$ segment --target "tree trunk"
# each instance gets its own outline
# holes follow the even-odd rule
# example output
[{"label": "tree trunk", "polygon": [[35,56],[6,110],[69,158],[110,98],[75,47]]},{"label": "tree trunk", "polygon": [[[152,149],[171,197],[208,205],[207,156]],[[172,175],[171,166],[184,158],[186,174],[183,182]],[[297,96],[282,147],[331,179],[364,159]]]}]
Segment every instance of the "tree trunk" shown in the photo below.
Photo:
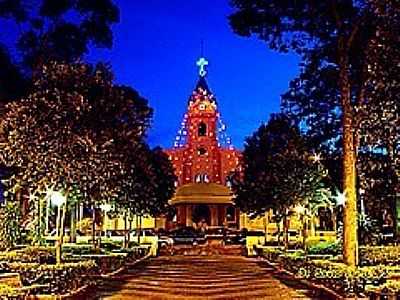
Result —
[{"label": "tree trunk", "polygon": [[141,231],[142,223],[142,217],[143,216],[139,215],[139,224],[138,235],[139,233],[138,240],[138,244],[140,244],[141,233],[142,229]]},{"label": "tree trunk", "polygon": [[283,234],[284,238],[284,250],[286,251],[288,248],[288,225],[287,212],[286,213],[285,211],[283,220],[284,232]]},{"label": "tree trunk", "polygon": [[340,65],[340,84],[343,120],[343,189],[346,198],[344,208],[344,232],[343,255],[344,262],[350,266],[356,266],[358,260],[357,249],[358,245],[357,236],[357,209],[356,186],[356,152],[354,139],[353,114],[351,100],[351,95],[347,54],[343,49],[339,52]]},{"label": "tree trunk", "polygon": [[301,215],[302,233],[302,238],[303,248],[306,252],[307,248],[307,242],[306,244],[308,230],[307,225],[307,219],[305,214],[303,214]]},{"label": "tree trunk", "polygon": [[269,241],[268,229],[269,225],[269,210],[267,210],[264,215],[265,221],[265,243],[266,245]]},{"label": "tree trunk", "polygon": [[96,248],[95,233],[95,222],[96,216],[95,207],[93,203],[92,208],[92,239],[93,247]]},{"label": "tree trunk", "polygon": [[65,218],[66,213],[67,209],[67,203],[64,203],[63,206],[62,210],[62,214],[60,222],[61,222],[60,227],[60,231],[58,247],[57,258],[57,262],[58,264],[61,263],[62,255],[62,247],[64,238]]},{"label": "tree trunk", "polygon": [[127,212],[125,209],[124,214],[124,243],[123,247],[126,248],[127,248],[127,237],[128,223],[127,216]]},{"label": "tree trunk", "polygon": [[132,215],[130,210],[128,210],[129,220],[128,235],[128,241],[127,243],[129,248],[130,240],[130,236],[132,229]]},{"label": "tree trunk", "polygon": [[75,204],[73,204],[71,208],[70,217],[70,235],[71,243],[75,243],[76,241],[76,209],[77,205]]},{"label": "tree trunk", "polygon": [[57,236],[56,245],[56,263],[59,264],[61,263],[61,253],[60,242],[61,244],[60,237],[60,226],[61,212],[61,208],[59,205],[57,210],[56,227],[56,232]]}]

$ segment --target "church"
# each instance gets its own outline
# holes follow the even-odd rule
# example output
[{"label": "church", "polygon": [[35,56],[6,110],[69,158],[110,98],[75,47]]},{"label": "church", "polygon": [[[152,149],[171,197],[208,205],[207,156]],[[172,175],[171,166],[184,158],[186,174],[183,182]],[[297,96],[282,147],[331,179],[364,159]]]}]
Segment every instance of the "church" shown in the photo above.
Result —
[{"label": "church", "polygon": [[175,207],[176,215],[173,219],[166,222],[165,227],[169,229],[186,226],[205,226],[209,227],[220,226],[239,228],[240,211],[233,204],[233,195],[230,188],[229,175],[240,168],[240,161],[241,153],[233,147],[225,132],[226,127],[221,119],[216,98],[209,87],[206,80],[208,61],[202,56],[197,63],[199,67],[199,75],[197,83],[187,102],[187,109],[174,144],[173,148],[165,150],[174,167],[177,178],[175,195],[170,201],[170,205]]}]

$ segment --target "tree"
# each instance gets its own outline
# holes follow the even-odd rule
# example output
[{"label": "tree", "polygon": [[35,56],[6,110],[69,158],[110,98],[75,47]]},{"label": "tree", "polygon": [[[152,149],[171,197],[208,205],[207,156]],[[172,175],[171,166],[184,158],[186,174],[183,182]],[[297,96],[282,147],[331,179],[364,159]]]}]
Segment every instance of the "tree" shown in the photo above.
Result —
[{"label": "tree", "polygon": [[325,175],[316,167],[311,159],[312,155],[308,150],[307,140],[301,135],[299,130],[285,115],[273,115],[267,124],[262,125],[251,137],[247,138],[243,155],[243,174],[241,179],[239,174],[233,181],[233,188],[236,194],[235,203],[242,210],[252,215],[261,215],[272,208],[277,215],[283,217],[285,229],[285,243],[287,247],[287,232],[288,228],[286,220],[291,208],[298,204],[307,205],[318,201],[325,186],[324,179]]},{"label": "tree", "polygon": [[127,145],[138,143],[142,138],[151,118],[152,110],[147,106],[147,102],[132,89],[113,85],[111,72],[105,66],[100,64],[95,67],[82,63],[68,64],[51,63],[43,67],[41,75],[35,84],[34,90],[27,98],[7,104],[5,117],[2,121],[1,161],[7,166],[17,169],[11,178],[14,189],[22,189],[33,197],[45,194],[50,190],[63,191],[68,199],[70,192],[72,197],[77,190],[82,194],[87,204],[93,204],[99,201],[114,199],[118,188],[118,178],[124,176],[124,156],[128,153],[120,151]]},{"label": "tree", "polygon": [[272,49],[284,52],[292,50],[300,54],[307,65],[314,64],[319,68],[334,67],[337,71],[338,92],[342,117],[343,169],[343,186],[346,196],[346,205],[344,211],[344,261],[350,265],[357,265],[357,212],[356,189],[356,148],[358,144],[358,138],[355,134],[355,130],[358,126],[356,115],[357,110],[365,101],[365,84],[367,77],[366,51],[376,30],[377,26],[375,15],[369,1],[353,1],[349,0],[341,1],[278,1],[270,0],[258,1],[234,0],[233,4],[238,10],[230,17],[231,25],[238,34],[245,35],[256,34],[261,39],[266,41]]},{"label": "tree", "polygon": [[[19,96],[26,94],[32,86],[30,78],[32,71],[40,72],[41,66],[51,61],[68,62],[73,62],[87,53],[90,45],[111,48],[113,39],[111,26],[119,20],[119,10],[111,0],[60,0],[56,1],[50,0],[41,0],[33,5],[27,1],[2,0],[0,4],[0,17],[14,20],[22,30],[19,34],[16,46],[22,57],[20,64],[9,57],[9,53],[5,51],[0,52],[2,67],[9,71],[11,77],[2,77],[0,72],[0,83],[11,83],[7,85],[0,85],[4,91],[0,91],[0,101],[14,100]],[[6,93],[10,88],[16,86],[21,87],[14,93]],[[20,85],[22,81],[29,84]]]}]

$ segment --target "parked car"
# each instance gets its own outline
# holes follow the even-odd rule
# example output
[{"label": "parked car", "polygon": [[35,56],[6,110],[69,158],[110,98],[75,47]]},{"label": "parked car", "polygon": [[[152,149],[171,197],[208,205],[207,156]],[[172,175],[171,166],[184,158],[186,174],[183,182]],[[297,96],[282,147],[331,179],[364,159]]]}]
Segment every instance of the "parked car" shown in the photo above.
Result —
[{"label": "parked car", "polygon": [[176,244],[192,244],[192,245],[205,243],[206,240],[205,235],[197,231],[192,227],[184,227],[175,230],[171,232],[171,237],[173,240],[175,245]]},{"label": "parked car", "polygon": [[220,239],[220,240],[224,239],[224,237],[226,233],[226,229],[223,227],[210,227],[206,230],[205,234],[205,238],[208,239]]},{"label": "parked car", "polygon": [[241,230],[227,229],[226,232],[224,242],[225,240],[225,244],[235,244],[244,245],[246,242],[246,238],[247,230]]},{"label": "parked car", "polygon": [[168,247],[170,247],[174,245],[174,239],[167,235],[167,233],[163,233],[158,235],[158,242],[159,248]]}]

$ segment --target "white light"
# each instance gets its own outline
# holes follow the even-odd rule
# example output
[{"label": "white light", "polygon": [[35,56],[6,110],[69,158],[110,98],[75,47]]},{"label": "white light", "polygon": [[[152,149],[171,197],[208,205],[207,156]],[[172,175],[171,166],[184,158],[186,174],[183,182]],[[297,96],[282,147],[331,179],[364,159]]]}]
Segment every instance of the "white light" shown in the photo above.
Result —
[{"label": "white light", "polygon": [[338,193],[335,197],[335,198],[337,205],[339,205],[340,206],[345,204],[346,200],[346,198],[345,193],[338,192]]},{"label": "white light", "polygon": [[110,204],[101,204],[100,207],[101,210],[105,212],[107,212],[111,211],[112,207]]},{"label": "white light", "polygon": [[320,162],[321,160],[321,154],[319,153],[315,153],[312,157],[313,161],[316,162]]},{"label": "white light", "polygon": [[58,207],[64,204],[66,200],[66,197],[60,192],[56,191],[52,191],[50,196],[51,202],[54,205]]},{"label": "white light", "polygon": [[305,207],[301,205],[299,205],[295,207],[296,214],[297,213],[301,215],[304,214],[305,210]]}]

